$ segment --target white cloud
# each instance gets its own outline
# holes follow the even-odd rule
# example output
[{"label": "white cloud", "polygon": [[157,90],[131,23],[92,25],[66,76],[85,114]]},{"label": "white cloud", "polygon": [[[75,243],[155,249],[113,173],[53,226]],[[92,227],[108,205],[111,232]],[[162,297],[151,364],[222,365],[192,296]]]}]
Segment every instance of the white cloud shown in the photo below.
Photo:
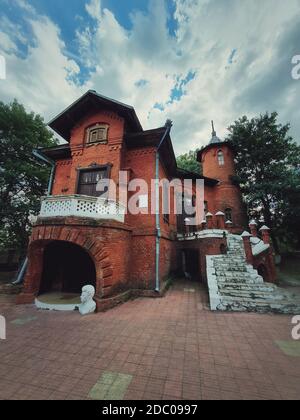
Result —
[{"label": "white cloud", "polygon": [[[5,46],[8,78],[5,83],[0,83],[0,99],[9,100],[16,97],[31,109],[49,118],[59,112],[90,87],[101,93],[134,106],[145,128],[150,128],[164,124],[167,117],[174,120],[173,137],[176,153],[206,144],[210,136],[210,120],[214,119],[219,136],[224,136],[228,125],[244,113],[251,116],[260,112],[278,110],[284,122],[292,120],[293,135],[300,131],[300,111],[298,106],[300,83],[291,78],[291,57],[300,52],[299,47],[299,0],[284,2],[277,0],[249,0],[242,2],[238,0],[175,0],[177,27],[175,36],[171,36],[167,27],[167,12],[162,1],[150,0],[148,13],[137,12],[131,13],[132,27],[129,31],[123,27],[110,10],[101,8],[101,0],[92,0],[85,5],[90,18],[84,29],[77,27],[77,35],[79,59],[71,59],[62,40],[60,30],[49,18],[40,16],[31,9],[30,24],[35,42],[30,44],[26,58],[21,58],[16,52],[16,42],[23,42],[14,38],[6,21],[6,29],[1,26],[0,41]],[[184,86],[184,95],[178,100],[169,101],[178,78],[184,79],[189,71],[196,71],[195,77]],[[90,74],[83,86],[75,82],[80,70],[75,61],[88,67]],[[233,61],[229,63],[233,50],[236,50]],[[24,8],[28,4],[23,0],[18,0]],[[161,103],[163,111],[153,107]]]},{"label": "white cloud", "polygon": [[17,51],[17,47],[16,45],[8,35],[0,30],[0,51],[15,52]]},{"label": "white cloud", "polygon": [[6,52],[4,54],[7,66],[7,79],[0,82],[0,89],[1,99],[8,102],[15,98],[25,105],[29,109],[44,116],[46,120],[53,116],[62,109],[67,106],[86,90],[85,86],[79,87],[71,80],[80,70],[75,61],[68,59],[64,53],[65,45],[60,36],[60,30],[52,21],[45,17],[39,16],[26,20],[30,26],[35,41],[33,45],[28,47],[28,52],[26,58],[24,58],[12,51]]},{"label": "white cloud", "polygon": [[97,20],[100,20],[101,18],[101,0],[91,0],[90,3],[86,4],[86,7],[85,5],[86,10],[91,17]]}]

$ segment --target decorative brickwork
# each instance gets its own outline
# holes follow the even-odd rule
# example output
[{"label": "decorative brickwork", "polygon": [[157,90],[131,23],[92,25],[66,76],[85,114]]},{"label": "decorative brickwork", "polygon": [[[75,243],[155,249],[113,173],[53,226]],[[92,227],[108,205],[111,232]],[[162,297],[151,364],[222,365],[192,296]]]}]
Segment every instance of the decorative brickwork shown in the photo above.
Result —
[{"label": "decorative brickwork", "polygon": [[[205,220],[199,220],[199,226],[185,226],[185,220],[178,218],[174,211],[175,197],[173,189],[170,196],[170,214],[165,218],[161,210],[157,230],[155,214],[150,211],[155,205],[155,194],[149,192],[156,174],[156,152],[166,128],[143,131],[133,109],[89,91],[86,95],[51,122],[50,126],[66,139],[68,145],[44,152],[56,162],[52,196],[63,196],[54,200],[48,198],[43,201],[40,217],[33,228],[28,251],[29,262],[23,290],[18,297],[18,303],[32,303],[40,291],[45,255],[49,244],[65,242],[79,247],[91,258],[96,274],[96,299],[99,310],[119,301],[115,296],[131,296],[132,289],[138,293],[155,294],[156,278],[156,262],[158,261],[160,285],[173,272],[182,272],[184,257],[186,275],[195,274],[195,281],[207,283],[206,256],[223,254],[226,250],[227,242],[223,232],[242,233],[247,226],[246,215],[239,187],[234,182],[235,169],[233,152],[228,144],[213,136],[214,142],[199,152],[198,159],[203,165],[204,198],[208,213]],[[105,201],[104,210],[96,210],[95,200],[88,198],[80,211],[90,213],[82,216],[75,204],[85,199],[76,197],[79,190],[82,195],[96,196],[98,190],[80,189],[83,171],[92,171],[101,168],[119,189],[119,172],[126,171],[129,180],[140,178],[148,184],[148,192],[139,191],[149,208],[142,208],[139,214],[125,214],[126,201],[122,218],[110,217],[111,213],[101,216],[106,207],[118,209],[118,202],[111,206]],[[195,192],[195,182],[199,175],[182,171],[177,167],[170,137],[166,137],[159,151],[159,178],[171,181],[176,178],[192,178],[194,183],[189,192],[192,197]],[[253,256],[253,263],[267,266],[269,282],[276,280],[271,251],[262,255]],[[87,139],[90,128],[98,125],[105,126],[107,130],[107,141],[89,143]],[[201,237],[177,237],[178,229],[205,232]],[[128,201],[136,194],[136,190],[128,192]],[[268,232],[264,232],[264,242],[269,241]],[[159,260],[156,260],[158,253],[157,242],[159,242]],[[162,194],[160,194],[160,210],[162,207]]]}]

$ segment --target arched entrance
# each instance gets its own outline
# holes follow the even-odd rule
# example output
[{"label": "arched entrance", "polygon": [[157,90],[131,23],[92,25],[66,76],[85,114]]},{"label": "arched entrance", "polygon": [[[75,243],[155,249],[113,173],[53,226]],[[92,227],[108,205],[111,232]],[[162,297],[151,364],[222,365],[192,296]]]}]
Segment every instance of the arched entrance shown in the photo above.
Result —
[{"label": "arched entrance", "polygon": [[182,251],[182,265],[184,274],[186,278],[194,281],[201,282],[201,274],[199,256],[199,251],[196,249],[186,249]]},{"label": "arched entrance", "polygon": [[44,253],[43,270],[40,285],[39,294],[49,293],[53,292],[64,293],[80,294],[83,286],[89,284],[96,287],[96,272],[94,262],[87,252],[81,247],[73,243],[61,241],[54,241],[45,246]]}]

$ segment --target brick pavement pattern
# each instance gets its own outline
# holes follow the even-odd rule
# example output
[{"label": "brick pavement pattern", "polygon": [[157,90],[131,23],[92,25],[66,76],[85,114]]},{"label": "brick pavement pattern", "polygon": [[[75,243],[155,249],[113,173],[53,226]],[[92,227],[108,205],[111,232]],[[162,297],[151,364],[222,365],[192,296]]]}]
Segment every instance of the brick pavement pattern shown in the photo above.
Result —
[{"label": "brick pavement pattern", "polygon": [[140,298],[126,303],[107,312],[82,317],[76,312],[53,312],[37,310],[33,305],[15,306],[12,297],[0,296],[0,314],[7,318],[7,340],[0,340],[0,399],[106,399],[144,399],[148,400],[185,399],[300,399],[300,372],[299,343],[291,340],[291,316],[247,313],[214,313],[208,310],[207,293],[195,283],[176,282],[165,297],[160,299]]}]

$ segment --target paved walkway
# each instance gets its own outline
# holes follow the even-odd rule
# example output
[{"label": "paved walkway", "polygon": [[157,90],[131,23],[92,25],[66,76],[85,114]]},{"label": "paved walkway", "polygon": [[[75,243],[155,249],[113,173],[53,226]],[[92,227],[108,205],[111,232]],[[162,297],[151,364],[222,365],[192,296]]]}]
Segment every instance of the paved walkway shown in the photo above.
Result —
[{"label": "paved walkway", "polygon": [[175,283],[165,298],[159,299],[140,298],[126,303],[105,313],[82,317],[76,312],[62,313],[37,310],[34,306],[15,306],[10,298],[0,297],[0,314],[5,315],[7,322],[7,340],[0,340],[0,399],[300,399],[300,343],[291,339],[291,316],[230,313],[213,313],[208,310],[206,293],[194,283]]}]

